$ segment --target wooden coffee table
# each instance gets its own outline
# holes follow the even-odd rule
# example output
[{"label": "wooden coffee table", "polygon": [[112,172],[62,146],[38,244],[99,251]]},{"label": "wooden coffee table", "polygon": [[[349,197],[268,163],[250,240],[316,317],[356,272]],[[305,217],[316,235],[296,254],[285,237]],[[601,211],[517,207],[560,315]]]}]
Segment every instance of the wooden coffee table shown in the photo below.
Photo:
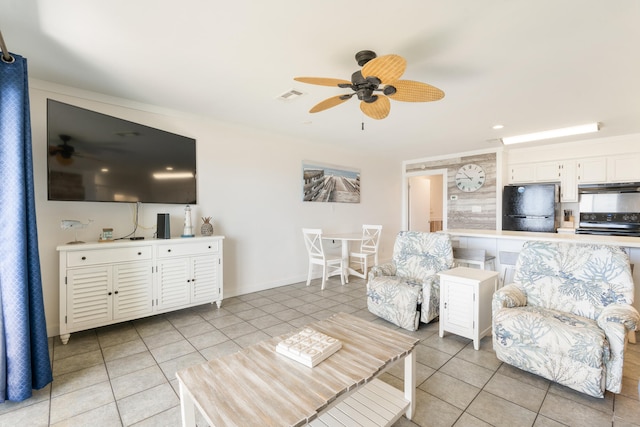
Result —
[{"label": "wooden coffee table", "polygon": [[[344,313],[339,313],[325,320],[312,323],[306,326],[342,341],[342,348],[312,369],[276,352],[277,343],[298,331],[258,343],[233,354],[228,355],[179,371],[176,375],[179,382],[183,426],[195,427],[195,411],[196,407],[210,426],[297,426],[306,425],[317,426],[334,425],[337,419],[344,425],[389,426],[404,414],[411,420],[415,410],[415,389],[416,385],[414,349],[418,339]],[[404,393],[375,378],[399,359],[404,359]]]}]

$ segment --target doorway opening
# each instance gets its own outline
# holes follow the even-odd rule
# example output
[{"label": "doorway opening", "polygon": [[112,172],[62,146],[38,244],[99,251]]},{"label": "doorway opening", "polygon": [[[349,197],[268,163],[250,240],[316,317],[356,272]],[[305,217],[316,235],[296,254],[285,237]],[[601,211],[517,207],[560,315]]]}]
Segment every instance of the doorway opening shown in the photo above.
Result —
[{"label": "doorway opening", "polygon": [[446,208],[447,192],[447,169],[420,171],[406,176],[407,192],[407,202],[406,229],[412,231],[434,232],[442,230],[447,228]]}]

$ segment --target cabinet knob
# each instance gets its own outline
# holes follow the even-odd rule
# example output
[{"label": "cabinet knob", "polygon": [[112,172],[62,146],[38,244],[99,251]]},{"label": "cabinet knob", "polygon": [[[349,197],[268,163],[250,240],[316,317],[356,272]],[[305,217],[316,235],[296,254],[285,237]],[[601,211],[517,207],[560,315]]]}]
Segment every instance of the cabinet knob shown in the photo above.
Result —
[{"label": "cabinet knob", "polygon": [[138,252],[139,257],[141,255],[143,254],[140,252]]},{"label": "cabinet knob", "polygon": [[108,292],[109,297],[111,294],[112,296],[112,292]]},{"label": "cabinet knob", "polygon": [[167,252],[171,252],[171,249],[168,249]]},{"label": "cabinet knob", "polygon": [[210,244],[208,247],[208,249],[211,249],[212,248]]},{"label": "cabinet knob", "polygon": [[82,256],[81,259],[82,260],[86,260],[86,256]]},{"label": "cabinet knob", "polygon": [[190,283],[192,281],[189,279],[187,279],[187,283]]},{"label": "cabinet knob", "polygon": [[118,294],[120,292],[116,290],[114,293],[114,294]]}]

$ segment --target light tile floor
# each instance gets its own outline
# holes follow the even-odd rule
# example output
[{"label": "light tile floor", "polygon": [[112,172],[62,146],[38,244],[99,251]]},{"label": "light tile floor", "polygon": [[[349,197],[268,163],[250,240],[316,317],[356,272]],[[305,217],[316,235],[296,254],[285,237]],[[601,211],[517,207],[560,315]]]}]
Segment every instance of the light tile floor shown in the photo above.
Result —
[{"label": "light tile floor", "polygon": [[[341,286],[338,279],[331,278],[324,291],[320,291],[319,280],[314,280],[309,288],[302,283],[254,293],[224,300],[221,309],[208,305],[73,334],[68,345],[62,345],[57,337],[50,340],[50,348],[54,377],[54,382],[23,403],[7,402],[0,404],[0,426],[180,426],[180,414],[175,371],[235,351],[267,338],[289,332],[313,321],[323,319],[337,312],[346,312],[395,329],[392,325],[372,315],[366,308],[365,281],[353,277],[349,285]],[[397,427],[418,426],[640,426],[640,403],[638,395],[638,380],[640,376],[640,344],[628,346],[624,369],[624,385],[621,395],[608,393],[604,399],[592,398],[511,367],[496,360],[489,337],[482,339],[480,351],[475,351],[470,340],[448,334],[442,339],[438,337],[438,323],[434,322],[412,333],[421,339],[417,349],[417,409],[413,422],[403,418],[396,423]],[[401,388],[402,366],[395,366],[381,377],[386,381]],[[198,426],[206,425],[199,419]]]}]

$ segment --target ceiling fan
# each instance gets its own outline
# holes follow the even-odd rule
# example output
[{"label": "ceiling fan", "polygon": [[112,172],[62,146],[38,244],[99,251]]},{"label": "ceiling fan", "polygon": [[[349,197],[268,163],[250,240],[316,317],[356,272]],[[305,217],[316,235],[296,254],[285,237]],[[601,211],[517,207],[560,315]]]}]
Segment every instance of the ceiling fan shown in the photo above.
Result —
[{"label": "ceiling fan", "polygon": [[63,144],[53,145],[49,145],[49,154],[56,157],[61,163],[72,163],[72,157],[75,152],[75,148],[68,143],[72,138],[68,135],[61,134],[59,137]]},{"label": "ceiling fan", "polygon": [[59,137],[62,142],[61,144],[53,145],[49,145],[49,156],[55,156],[55,158],[60,164],[67,165],[71,164],[76,157],[97,160],[95,157],[76,151],[74,146],[70,145],[70,141],[73,139],[71,136],[64,134],[60,134]]},{"label": "ceiling fan", "polygon": [[378,120],[387,117],[391,107],[389,98],[399,101],[412,102],[426,102],[439,100],[444,97],[444,91],[425,83],[409,80],[399,80],[406,68],[406,61],[403,57],[393,54],[378,57],[374,51],[364,50],[357,53],[355,57],[358,64],[362,69],[353,73],[350,81],[341,79],[317,77],[295,77],[294,80],[305,83],[326,86],[336,86],[342,88],[349,88],[354,92],[328,98],[314,106],[309,112],[316,113],[338,105],[350,99],[355,95],[361,101],[360,108],[365,115]]}]

